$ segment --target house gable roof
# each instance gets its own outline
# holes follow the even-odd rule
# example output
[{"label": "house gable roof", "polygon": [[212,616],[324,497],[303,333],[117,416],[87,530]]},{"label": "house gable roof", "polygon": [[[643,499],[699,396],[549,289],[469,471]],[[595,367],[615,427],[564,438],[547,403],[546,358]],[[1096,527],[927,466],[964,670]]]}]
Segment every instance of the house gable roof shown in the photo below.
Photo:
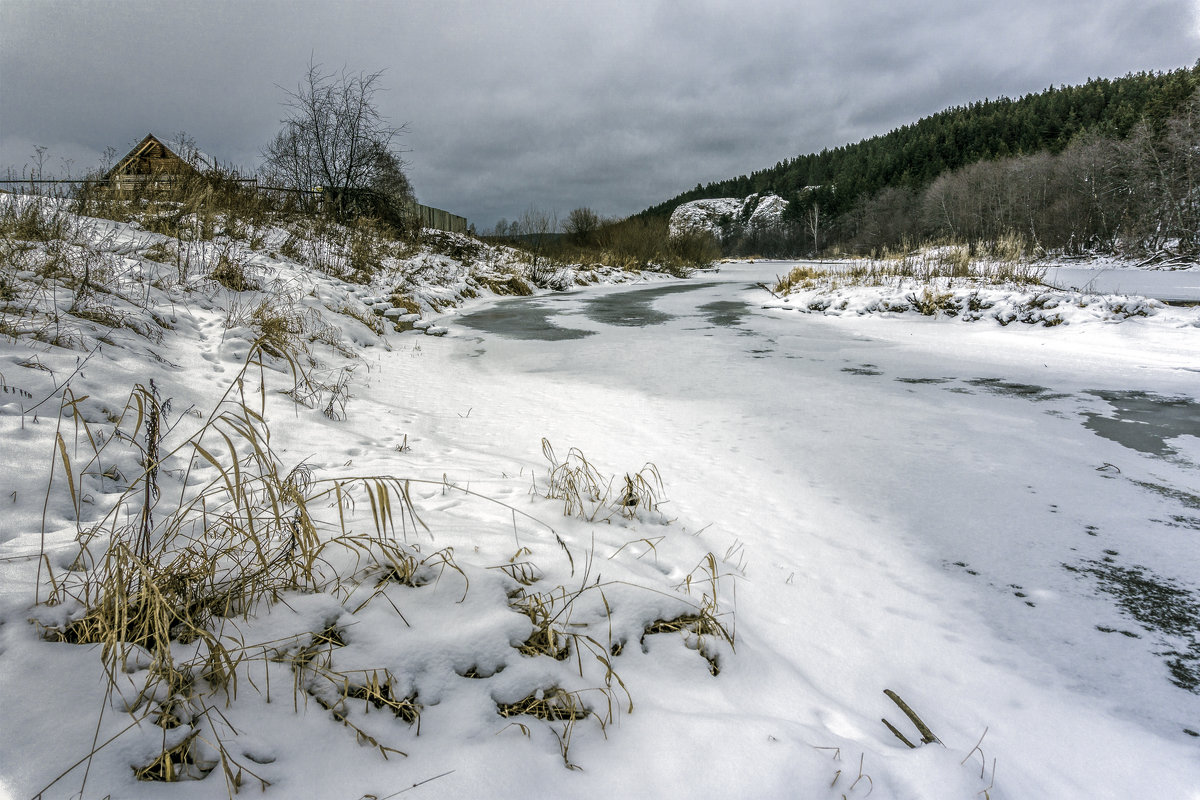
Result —
[{"label": "house gable roof", "polygon": [[105,177],[110,178],[117,175],[133,172],[135,164],[144,160],[151,160],[161,162],[177,162],[185,168],[192,168],[190,164],[182,158],[173,150],[152,134],[148,133],[144,139],[138,144],[112,168],[108,172]]}]

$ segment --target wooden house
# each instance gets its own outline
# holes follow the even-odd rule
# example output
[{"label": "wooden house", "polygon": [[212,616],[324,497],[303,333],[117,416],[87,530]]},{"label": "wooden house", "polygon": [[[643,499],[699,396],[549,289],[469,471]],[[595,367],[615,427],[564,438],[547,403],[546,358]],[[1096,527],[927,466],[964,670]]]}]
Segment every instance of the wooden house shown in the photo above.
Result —
[{"label": "wooden house", "polygon": [[182,178],[195,173],[197,167],[183,158],[152,134],[148,135],[104,175],[111,188],[117,190],[130,190],[154,188],[164,188],[173,184]]}]

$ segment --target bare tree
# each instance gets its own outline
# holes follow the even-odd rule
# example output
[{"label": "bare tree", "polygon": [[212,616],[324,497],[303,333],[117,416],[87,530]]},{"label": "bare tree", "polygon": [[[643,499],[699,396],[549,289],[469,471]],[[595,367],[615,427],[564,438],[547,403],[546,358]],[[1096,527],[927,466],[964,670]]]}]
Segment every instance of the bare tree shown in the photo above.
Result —
[{"label": "bare tree", "polygon": [[30,174],[40,180],[44,178],[44,165],[46,158],[46,153],[49,148],[44,145],[34,145],[36,170]]},{"label": "bare tree", "polygon": [[1141,217],[1141,237],[1144,248],[1149,252],[1162,256],[1196,252],[1200,247],[1200,93],[1186,107],[1166,122],[1163,130],[1159,131],[1144,123],[1134,130],[1124,144],[1135,167],[1130,174],[1128,193],[1133,197],[1141,199],[1141,206],[1135,213]]},{"label": "bare tree", "polygon": [[375,204],[381,197],[397,210],[413,201],[412,189],[404,172],[405,165],[394,143],[407,127],[391,125],[379,112],[375,99],[383,73],[325,72],[321,65],[310,62],[307,73],[294,91],[288,91],[284,105],[289,112],[276,136],[263,152],[269,176],[289,188],[324,191],[337,212],[344,214],[360,199],[368,198]]},{"label": "bare tree", "polygon": [[202,157],[194,138],[185,131],[181,130],[174,134],[169,145],[181,159],[193,167],[198,169],[215,165],[202,164]]},{"label": "bare tree", "polygon": [[811,235],[813,243],[813,249],[814,255],[819,256],[821,251],[821,246],[820,235],[822,228],[820,206],[816,201],[812,203],[805,216],[805,221],[807,228]]},{"label": "bare tree", "polygon": [[581,207],[571,211],[563,226],[564,231],[573,243],[582,246],[590,244],[597,230],[601,227],[602,221],[599,215],[589,207]]},{"label": "bare tree", "polygon": [[924,233],[919,216],[920,208],[920,194],[906,187],[888,186],[872,196],[862,198],[856,205],[847,221],[853,223],[854,244],[861,252],[896,247],[920,240]]},{"label": "bare tree", "polygon": [[558,231],[559,225],[556,213],[546,211],[530,205],[523,213],[519,223],[520,235],[533,257],[532,266],[535,272],[543,266],[551,241]]}]

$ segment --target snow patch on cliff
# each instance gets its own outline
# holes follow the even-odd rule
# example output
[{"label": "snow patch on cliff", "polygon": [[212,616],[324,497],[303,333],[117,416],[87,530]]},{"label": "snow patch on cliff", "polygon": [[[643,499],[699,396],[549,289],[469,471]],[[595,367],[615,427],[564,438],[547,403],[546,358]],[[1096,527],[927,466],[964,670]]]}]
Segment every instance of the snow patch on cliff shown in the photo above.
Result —
[{"label": "snow patch on cliff", "polygon": [[743,199],[733,198],[715,198],[692,201],[681,205],[675,209],[670,219],[669,230],[671,237],[688,233],[707,232],[722,241],[738,237],[752,229],[764,230],[780,227],[782,223],[782,216],[788,205],[787,201],[777,195],[769,194],[761,195],[755,194]]},{"label": "snow patch on cliff", "polygon": [[777,195],[769,194],[757,198],[753,197],[747,199],[746,203],[755,202],[755,207],[749,218],[748,227],[758,229],[769,229],[781,227],[783,215],[788,206],[788,201]]},{"label": "snow patch on cliff", "polygon": [[672,214],[669,224],[669,235],[674,236],[699,232],[709,232],[721,239],[722,219],[731,219],[740,213],[743,201],[733,198],[716,198],[693,201],[680,205]]}]

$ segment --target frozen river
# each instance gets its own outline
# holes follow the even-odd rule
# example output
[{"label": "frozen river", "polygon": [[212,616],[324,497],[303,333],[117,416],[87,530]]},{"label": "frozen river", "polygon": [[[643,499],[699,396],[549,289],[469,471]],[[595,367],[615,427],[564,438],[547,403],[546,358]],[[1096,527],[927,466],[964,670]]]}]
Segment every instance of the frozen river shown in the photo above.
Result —
[{"label": "frozen river", "polygon": [[1200,303],[1200,270],[1166,270],[1158,271],[1110,268],[1051,267],[1046,270],[1044,281],[1049,285],[1066,289],[1074,289],[1091,292],[1119,294],[1139,294],[1170,302],[1189,303]]},{"label": "frozen river", "polygon": [[[547,437],[558,445],[581,447],[596,463],[659,467],[680,525],[703,536],[741,579],[737,587],[739,658],[758,661],[733,694],[768,716],[795,681],[871,714],[884,686],[905,687],[952,732],[982,731],[1024,775],[1026,796],[1071,796],[1077,771],[1104,785],[1135,787],[1135,773],[1103,753],[1133,746],[1200,780],[1200,768],[1176,761],[1200,732],[1200,414],[1200,356],[1195,331],[1156,331],[1134,323],[1046,330],[899,317],[827,318],[762,310],[758,283],[788,271],[787,263],[739,264],[686,281],[603,288],[486,303],[449,318],[444,387],[465,408],[491,407],[489,431],[501,449]],[[1083,762],[1067,737],[1098,732],[1105,743]]]}]

